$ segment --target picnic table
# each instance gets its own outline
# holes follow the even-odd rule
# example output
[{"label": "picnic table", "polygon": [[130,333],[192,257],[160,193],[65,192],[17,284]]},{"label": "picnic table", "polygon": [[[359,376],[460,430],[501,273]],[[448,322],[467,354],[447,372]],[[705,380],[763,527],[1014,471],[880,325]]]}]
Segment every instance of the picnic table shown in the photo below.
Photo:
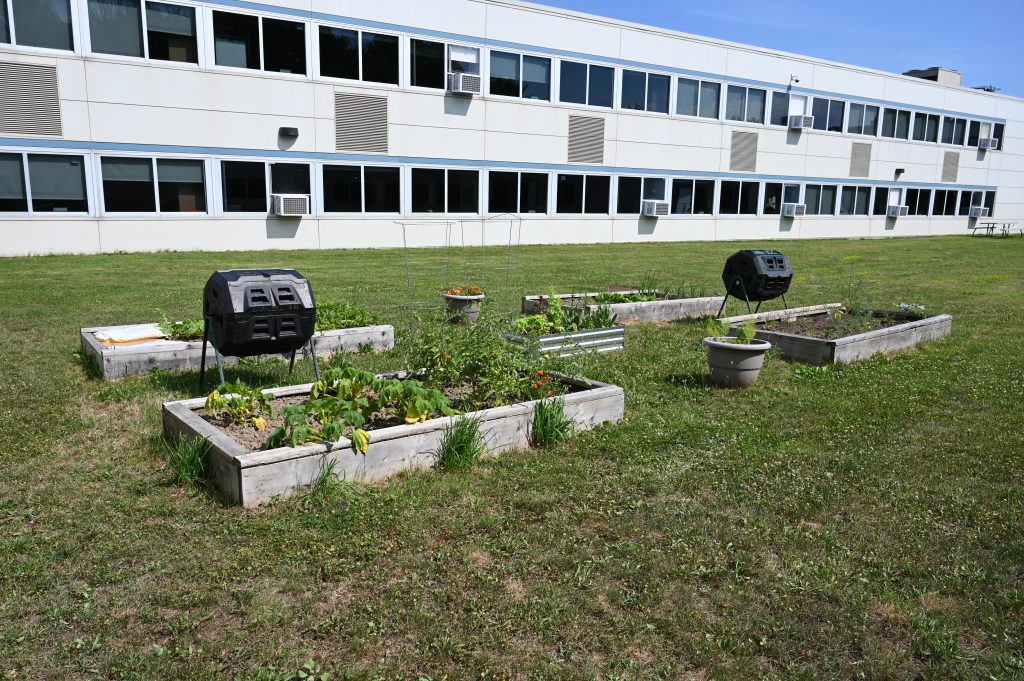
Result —
[{"label": "picnic table", "polygon": [[986,221],[982,222],[978,222],[974,225],[969,227],[974,235],[979,230],[984,230],[986,236],[993,236],[998,229],[1004,237],[1009,236],[1010,232],[1015,230],[1020,232],[1022,237],[1024,237],[1024,227],[1022,227],[1016,222],[1007,222]]}]

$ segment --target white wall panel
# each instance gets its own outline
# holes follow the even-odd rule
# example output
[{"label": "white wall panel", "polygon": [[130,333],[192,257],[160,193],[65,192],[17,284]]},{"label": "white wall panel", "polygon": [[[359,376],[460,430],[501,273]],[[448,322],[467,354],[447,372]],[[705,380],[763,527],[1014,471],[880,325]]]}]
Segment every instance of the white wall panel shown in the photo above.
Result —
[{"label": "white wall panel", "polygon": [[311,218],[295,219],[282,219],[269,217],[252,219],[223,218],[207,220],[160,220],[161,229],[154,229],[152,220],[106,219],[100,223],[100,238],[104,252],[175,250],[204,250],[209,251],[279,249],[312,249],[320,247],[316,220]]},{"label": "white wall panel", "polygon": [[515,8],[492,5],[487,7],[487,38],[491,39],[520,44],[544,46],[556,46],[561,50],[604,56],[613,58],[617,56],[620,30],[616,27],[589,21],[562,17],[555,13],[533,8]]},{"label": "white wall panel", "polygon": [[42,217],[30,220],[22,218],[6,218],[0,218],[0,230],[3,234],[3,238],[0,242],[0,256],[14,256],[52,254],[96,253],[100,251],[99,227],[96,220],[86,219],[75,219],[55,220]]}]

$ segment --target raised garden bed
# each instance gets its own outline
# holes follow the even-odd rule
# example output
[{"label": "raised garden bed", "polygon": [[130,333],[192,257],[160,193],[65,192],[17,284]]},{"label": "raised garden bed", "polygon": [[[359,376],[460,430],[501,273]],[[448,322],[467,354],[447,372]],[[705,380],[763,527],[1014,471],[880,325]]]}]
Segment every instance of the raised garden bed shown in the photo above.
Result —
[{"label": "raised garden bed", "polygon": [[[705,317],[716,314],[723,300],[721,296],[682,298],[656,293],[654,300],[631,302],[619,302],[599,303],[598,298],[602,293],[578,293],[576,294],[556,294],[566,307],[581,307],[587,315],[595,315],[602,306],[615,316],[618,324],[627,324],[647,322],[668,322],[684,319]],[[544,310],[550,297],[545,295],[523,296],[522,303],[523,314],[536,314]],[[625,296],[641,294],[637,289],[613,292]]]},{"label": "raised garden bed", "polygon": [[626,328],[619,326],[610,327],[536,336],[527,336],[511,333],[507,337],[510,342],[525,349],[532,348],[542,355],[561,356],[568,356],[586,352],[607,352],[624,349]]},{"label": "raised garden bed", "polygon": [[815,365],[853,362],[879,353],[892,352],[913,347],[923,341],[945,337],[951,332],[952,316],[944,314],[926,317],[915,313],[874,311],[864,330],[860,330],[854,321],[841,316],[836,321],[836,313],[843,309],[839,303],[805,308],[798,308],[729,318],[725,320],[735,325],[752,321],[758,326],[756,338],[768,341],[787,358]]},{"label": "raised garden bed", "polygon": [[[96,338],[97,332],[107,332],[131,328],[126,326],[83,328],[80,332],[82,350],[85,356],[96,368],[104,380],[111,380],[134,374],[143,373],[152,369],[173,370],[199,369],[202,355],[202,340],[181,341],[173,340],[159,340],[131,345],[105,345]],[[341,352],[355,352],[368,347],[378,350],[385,350],[394,347],[394,328],[390,325],[376,325],[365,327],[329,330],[315,333],[314,340],[318,358],[326,358]],[[207,367],[214,366],[213,346],[207,344]],[[238,358],[224,357],[223,362],[227,365],[237,364]],[[302,357],[308,356],[308,349],[303,347],[296,355]]]},{"label": "raised garden bed", "polygon": [[[205,438],[210,444],[209,460],[212,477],[217,487],[228,500],[247,507],[256,506],[278,497],[287,497],[311,485],[324,470],[333,463],[335,476],[352,481],[370,481],[383,479],[409,469],[431,467],[444,430],[454,417],[437,418],[414,424],[404,424],[370,430],[371,441],[368,454],[355,453],[352,441],[343,437],[336,444],[318,443],[256,451],[232,438],[203,412],[205,398],[166,403],[163,407],[164,432],[173,437]],[[563,398],[565,414],[576,422],[578,429],[587,430],[603,423],[622,420],[624,408],[624,392],[616,386],[553,374],[553,378],[570,390]],[[464,415],[478,418],[488,453],[526,448],[536,400],[487,409]],[[302,401],[308,398],[312,384],[266,390],[274,399],[291,398]]]}]

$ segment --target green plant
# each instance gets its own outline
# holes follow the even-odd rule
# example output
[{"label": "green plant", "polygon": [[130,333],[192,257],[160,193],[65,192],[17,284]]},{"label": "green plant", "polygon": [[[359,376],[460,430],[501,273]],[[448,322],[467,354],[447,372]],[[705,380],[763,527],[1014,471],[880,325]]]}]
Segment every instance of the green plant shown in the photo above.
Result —
[{"label": "green plant", "polygon": [[331,678],[331,674],[323,671],[320,665],[312,659],[308,659],[297,673],[297,678],[301,681],[329,681]]},{"label": "green plant", "polygon": [[376,319],[362,308],[353,304],[334,302],[317,303],[316,312],[316,327],[317,331],[337,329],[355,328],[369,326],[376,324]]},{"label": "green plant", "polygon": [[551,323],[548,317],[544,314],[535,314],[516,319],[513,323],[513,329],[515,333],[528,336],[539,336],[551,333]]},{"label": "green plant", "polygon": [[447,295],[461,297],[479,296],[485,294],[479,285],[467,285],[465,286],[457,286],[447,290],[442,291],[442,295]]},{"label": "green plant", "polygon": [[576,432],[576,423],[564,413],[564,399],[545,399],[539,401],[535,404],[530,433],[530,441],[533,446],[544,447],[566,441]]},{"label": "green plant", "polygon": [[647,302],[657,300],[657,295],[653,292],[624,293],[618,292],[609,292],[599,293],[594,300],[597,304],[604,305],[626,303]]},{"label": "green plant", "polygon": [[438,469],[446,471],[463,470],[473,467],[486,451],[486,444],[480,430],[480,419],[476,417],[464,417],[454,420],[446,426],[437,449],[433,452]]},{"label": "green plant", "polygon": [[188,486],[199,486],[205,483],[207,475],[207,465],[210,443],[204,438],[193,438],[183,437],[176,442],[165,441],[165,461],[174,474],[174,482]]},{"label": "green plant", "polygon": [[158,325],[159,331],[173,340],[189,341],[187,340],[199,340],[203,338],[204,334],[204,320],[201,318],[195,318],[172,322],[166,316],[162,316],[162,320]]},{"label": "green plant", "polygon": [[588,315],[583,308],[575,306],[565,307],[562,299],[552,294],[544,300],[543,313],[519,318],[513,324],[513,330],[520,335],[535,336],[609,327],[614,325],[616,318],[605,305],[601,305],[593,315]]},{"label": "green plant", "polygon": [[748,322],[738,327],[734,327],[726,321],[708,317],[705,322],[705,331],[708,337],[714,338],[721,342],[726,342],[738,344],[748,344],[755,338],[757,331],[756,325],[752,322]]},{"label": "green plant", "polygon": [[261,388],[250,388],[240,383],[226,384],[215,390],[207,397],[204,408],[206,412],[212,414],[223,413],[230,423],[250,425],[262,431],[266,429],[268,419],[273,418],[273,411],[269,403],[270,399]]},{"label": "green plant", "polygon": [[646,272],[639,278],[636,289],[639,293],[650,296],[656,296],[658,292],[659,288],[657,276],[652,272]]}]

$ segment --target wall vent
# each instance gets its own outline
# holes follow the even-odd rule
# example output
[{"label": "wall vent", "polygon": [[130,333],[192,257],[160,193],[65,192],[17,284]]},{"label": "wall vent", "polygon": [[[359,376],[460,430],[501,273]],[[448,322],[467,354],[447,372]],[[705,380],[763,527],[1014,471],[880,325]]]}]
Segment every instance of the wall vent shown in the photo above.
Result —
[{"label": "wall vent", "polygon": [[732,131],[732,137],[730,163],[730,171],[752,172],[756,171],[758,133]]},{"label": "wall vent", "polygon": [[386,96],[370,96],[335,92],[335,103],[336,150],[381,153],[388,153],[388,100]]},{"label": "wall vent", "polygon": [[569,115],[568,158],[568,163],[589,163],[604,164],[604,143],[605,119],[599,117],[577,116]]},{"label": "wall vent", "polygon": [[869,177],[872,148],[872,144],[860,143],[853,143],[852,146],[850,166],[850,177]]},{"label": "wall vent", "polygon": [[944,155],[941,179],[942,182],[957,182],[960,158],[960,152],[946,151]]},{"label": "wall vent", "polygon": [[0,62],[0,133],[20,135],[62,136],[62,126],[58,82],[56,66],[22,63]]}]

